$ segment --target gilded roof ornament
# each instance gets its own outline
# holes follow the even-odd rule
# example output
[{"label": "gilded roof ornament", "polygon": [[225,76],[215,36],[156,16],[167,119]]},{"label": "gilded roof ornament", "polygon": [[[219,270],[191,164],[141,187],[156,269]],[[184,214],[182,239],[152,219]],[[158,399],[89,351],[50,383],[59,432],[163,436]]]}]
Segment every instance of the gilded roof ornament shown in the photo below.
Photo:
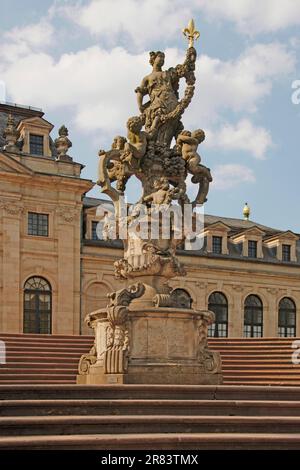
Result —
[{"label": "gilded roof ornament", "polygon": [[249,220],[251,211],[249,205],[248,207],[248,203],[246,201],[244,208],[243,207],[243,212],[244,220]]}]

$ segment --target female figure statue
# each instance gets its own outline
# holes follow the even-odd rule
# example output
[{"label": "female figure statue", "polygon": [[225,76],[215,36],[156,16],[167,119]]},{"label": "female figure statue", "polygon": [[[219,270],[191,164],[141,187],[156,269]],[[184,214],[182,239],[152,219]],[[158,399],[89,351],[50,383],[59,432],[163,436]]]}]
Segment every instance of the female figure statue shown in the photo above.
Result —
[{"label": "female figure statue", "polygon": [[[195,77],[194,73],[196,56],[196,50],[191,46],[187,51],[185,62],[163,72],[162,68],[164,64],[165,55],[162,51],[150,52],[150,63],[153,68],[152,72],[143,79],[141,85],[136,89],[138,106],[145,120],[145,130],[150,133],[155,141],[168,147],[170,146],[173,137],[177,136],[183,128],[182,124],[180,120],[181,116],[191,100],[194,92]],[[179,96],[178,92],[179,86],[179,79],[185,77],[187,86],[183,99],[179,101]],[[150,100],[144,104],[143,99],[145,95],[149,95]]]}]

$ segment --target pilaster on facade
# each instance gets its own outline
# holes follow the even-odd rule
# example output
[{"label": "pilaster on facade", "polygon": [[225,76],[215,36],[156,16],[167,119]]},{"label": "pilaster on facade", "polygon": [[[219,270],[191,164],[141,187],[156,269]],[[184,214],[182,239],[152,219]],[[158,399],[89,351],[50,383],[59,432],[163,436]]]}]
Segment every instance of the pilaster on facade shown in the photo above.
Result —
[{"label": "pilaster on facade", "polygon": [[264,318],[264,327],[263,336],[268,337],[278,337],[278,289],[271,288],[266,290],[266,299],[263,312]]},{"label": "pilaster on facade", "polygon": [[2,331],[9,332],[19,332],[22,327],[21,293],[20,284],[20,241],[21,223],[20,219],[21,211],[13,209],[11,212],[11,205],[9,210],[3,210],[2,223],[2,228],[3,232],[2,239],[2,273],[3,277],[2,282]]}]

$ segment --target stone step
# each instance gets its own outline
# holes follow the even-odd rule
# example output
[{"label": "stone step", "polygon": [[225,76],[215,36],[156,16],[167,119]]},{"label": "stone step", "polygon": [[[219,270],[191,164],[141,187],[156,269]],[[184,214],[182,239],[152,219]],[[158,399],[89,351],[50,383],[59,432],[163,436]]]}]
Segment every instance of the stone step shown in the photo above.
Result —
[{"label": "stone step", "polygon": [[59,343],[55,342],[48,342],[46,343],[41,341],[31,342],[24,342],[20,341],[5,342],[6,348],[13,351],[23,348],[27,350],[34,349],[42,348],[45,350],[51,349],[50,350],[57,348],[58,349],[78,349],[82,350],[89,346],[89,344],[82,344],[79,342],[74,341],[72,342],[63,342]]},{"label": "stone step", "polygon": [[248,382],[246,378],[242,378],[239,382],[239,380],[224,380],[223,382],[225,385],[232,386],[240,384],[243,386],[266,386],[268,389],[270,385],[271,386],[274,387],[279,386],[281,387],[300,386],[299,380],[291,380],[287,379],[282,381],[277,379],[267,381],[263,379],[257,380],[249,380]]},{"label": "stone step", "polygon": [[236,378],[236,383],[241,385],[244,381],[250,382],[255,381],[259,381],[264,384],[267,385],[274,382],[275,381],[280,381],[281,383],[286,380],[288,384],[291,380],[292,381],[296,382],[299,387],[299,376],[288,376],[281,374],[276,376],[275,374],[271,375],[261,376],[251,375],[247,376],[243,375],[239,376],[234,374],[235,375],[226,375],[225,382],[230,381],[231,381]]},{"label": "stone step", "polygon": [[34,340],[34,339],[43,341],[46,340],[63,340],[61,341],[70,340],[76,340],[89,342],[89,341],[93,342],[93,336],[85,335],[67,335],[45,334],[39,334],[17,333],[0,333],[0,339],[13,339],[15,338],[24,340],[28,339],[30,340]]},{"label": "stone step", "polygon": [[87,400],[82,399],[74,400],[71,399],[67,400],[60,399],[52,400],[26,400],[2,400],[0,403],[0,416],[23,416],[76,415],[172,415],[187,415],[242,416],[300,416],[300,401],[284,401],[242,400],[158,400],[117,399]]},{"label": "stone step", "polygon": [[100,434],[60,436],[55,435],[39,436],[22,436],[0,437],[0,450],[6,450],[99,450],[176,450],[249,450],[253,449],[270,450],[277,450],[281,449],[290,450],[299,450],[300,444],[300,434],[275,434],[263,433],[259,434],[255,433],[211,433],[207,434],[203,433],[168,433],[148,434]]},{"label": "stone step", "polygon": [[[55,364],[51,366],[47,364],[37,364],[36,367],[31,367],[31,364],[25,364],[24,366],[18,367],[5,367],[8,365],[0,366],[0,382],[3,380],[12,380],[47,379],[47,377],[62,379],[71,376],[75,381],[77,373],[77,367],[75,364],[68,367],[62,367],[62,364]],[[246,377],[248,381],[262,377],[266,380],[273,379],[279,380],[290,379],[298,379],[300,385],[300,372],[297,366],[292,365],[289,367],[277,366],[273,368],[264,366],[260,367],[258,366],[246,366],[242,368],[239,366],[234,367],[234,366],[223,367],[224,376],[224,380],[231,380],[235,377],[238,382]]]},{"label": "stone step", "polygon": [[20,343],[19,346],[12,349],[8,347],[6,350],[7,354],[15,353],[22,354],[20,353],[26,354],[26,355],[31,353],[33,354],[37,354],[45,352],[50,352],[62,355],[65,353],[82,354],[86,353],[90,350],[80,346],[76,347],[75,346],[71,347],[62,347],[64,346],[57,347],[53,346],[49,347],[45,347],[44,345],[40,345],[35,347],[30,346],[25,348]]},{"label": "stone step", "polygon": [[38,380],[42,381],[51,378],[51,380],[65,380],[66,378],[73,379],[73,383],[77,382],[76,381],[76,374],[72,371],[64,371],[61,374],[54,370],[51,372],[45,373],[45,370],[39,371],[32,373],[27,373],[19,372],[18,374],[14,373],[12,369],[8,373],[0,374],[0,384],[4,380],[14,382],[14,380]]},{"label": "stone step", "polygon": [[225,375],[226,379],[227,380],[231,379],[231,381],[234,376],[238,379],[248,378],[246,379],[249,380],[252,378],[257,378],[255,379],[263,378],[267,380],[271,378],[272,379],[274,378],[278,380],[289,379],[300,380],[299,373],[294,373],[291,371],[283,371],[276,373],[276,371],[271,371],[267,370],[265,371],[246,372],[242,371],[227,371]]},{"label": "stone step", "polygon": [[4,342],[5,344],[11,348],[15,346],[16,345],[22,345],[25,347],[45,345],[46,346],[61,346],[68,347],[73,345],[77,346],[81,346],[85,348],[88,347],[88,348],[92,346],[91,342],[86,341],[82,341],[74,339],[64,340],[59,340],[61,341],[47,339],[43,340],[41,338],[38,342],[38,340],[24,340],[16,338],[9,340],[3,339],[0,335],[0,340]]},{"label": "stone step", "polygon": [[13,384],[14,386],[19,385],[33,385],[33,384],[37,385],[52,384],[50,385],[69,384],[74,385],[74,381],[75,382],[73,378],[68,380],[64,378],[65,379],[46,379],[48,380],[42,379],[22,379],[20,380],[17,378],[13,380],[5,379],[1,380],[0,383],[2,385],[6,385],[10,386]]},{"label": "stone step", "polygon": [[229,344],[221,346],[220,344],[210,345],[209,347],[213,349],[214,348],[218,350],[219,351],[229,351],[227,350],[234,351],[273,351],[271,350],[278,351],[289,351],[293,350],[292,345],[293,344],[287,344],[286,346],[282,345],[272,344],[266,344],[264,343],[260,345],[250,344],[252,345],[244,344]]},{"label": "stone step", "polygon": [[217,338],[213,337],[208,337],[208,341],[209,343],[226,342],[231,342],[231,343],[243,341],[251,343],[268,341],[269,342],[287,342],[296,340],[300,340],[300,337],[293,337],[295,336],[287,337],[280,337],[276,336],[274,337],[242,337],[228,337],[230,338],[222,337]]},{"label": "stone step", "polygon": [[300,365],[296,365],[291,362],[290,364],[279,364],[281,365],[275,364],[276,365],[268,364],[242,364],[242,367],[240,364],[236,365],[230,364],[223,364],[222,368],[227,374],[231,372],[235,372],[239,373],[240,372],[244,374],[248,374],[249,372],[254,371],[259,374],[264,373],[274,373],[283,371],[283,373],[290,374],[300,374]]},{"label": "stone step", "polygon": [[56,365],[52,367],[45,364],[43,368],[39,365],[36,367],[32,367],[32,364],[25,364],[25,367],[18,367],[20,368],[14,367],[15,368],[10,367],[8,368],[0,366],[0,371],[6,376],[12,373],[12,371],[19,375],[24,375],[26,374],[30,375],[43,374],[43,375],[48,374],[54,374],[52,373],[59,374],[73,375],[76,373],[76,369],[74,366],[68,367],[63,367],[60,365]]},{"label": "stone step", "polygon": [[201,385],[139,385],[135,384],[117,385],[58,385],[55,387],[44,385],[32,385],[20,386],[16,385],[10,386],[1,384],[0,387],[0,400],[7,399],[21,400],[24,399],[38,400],[59,398],[64,399],[157,399],[196,400],[194,399],[218,400],[235,399],[244,400],[261,400],[300,401],[300,387],[279,387],[249,386],[246,388],[240,385],[234,386],[217,385],[219,386]]},{"label": "stone step", "polygon": [[254,360],[265,357],[266,358],[280,357],[285,358],[290,358],[294,351],[293,349],[284,352],[276,350],[272,352],[273,351],[269,351],[265,352],[257,350],[257,351],[246,352],[238,351],[222,351],[216,348],[212,350],[220,352],[221,356],[225,358],[234,358],[238,357],[248,359],[246,358],[251,358]]},{"label": "stone step", "polygon": [[[72,340],[76,341],[93,342],[93,335],[85,336],[87,335],[75,335],[35,334],[26,334],[21,333],[17,334],[5,333],[0,333],[0,339],[5,338],[9,340],[25,340],[36,341],[34,340],[43,341],[47,340],[54,341],[65,341]],[[239,343],[252,345],[256,344],[265,344],[269,343],[284,344],[291,343],[295,341],[300,341],[300,337],[278,338],[280,337],[271,338],[267,337],[257,338],[253,338],[238,337],[234,338],[208,338],[208,344],[218,344],[222,345],[235,344],[239,344]]]},{"label": "stone step", "polygon": [[6,364],[0,365],[0,371],[4,372],[4,373],[8,370],[12,369],[16,370],[16,374],[20,370],[25,371],[23,370],[30,369],[39,369],[44,370],[56,368],[63,369],[72,370],[77,369],[78,361],[74,360],[71,362],[66,360],[64,363],[64,361],[58,362],[60,361],[50,362],[52,361],[35,362],[32,361],[28,362],[15,361],[13,362],[8,360]]},{"label": "stone step", "polygon": [[173,415],[159,416],[155,415],[147,416],[130,415],[126,416],[85,416],[80,415],[74,416],[12,417],[0,417],[0,436],[21,436],[89,434],[114,434],[169,433],[281,433],[298,433],[300,428],[300,417],[285,417],[253,416],[249,417],[241,416],[179,416]]},{"label": "stone step", "polygon": [[[11,333],[0,333],[0,339],[6,338],[9,339],[13,339],[15,338],[25,340],[40,340],[44,342],[46,340],[55,340],[59,341],[60,340],[65,341],[72,340],[88,342],[93,343],[93,335],[59,335],[53,334],[49,335],[45,334],[27,334],[21,333],[17,334]],[[252,338],[242,338],[208,338],[208,343],[211,344],[226,345],[239,343],[246,344],[263,344],[272,343],[281,344],[291,343],[295,341],[300,341],[299,337],[280,338],[276,337]]]},{"label": "stone step", "polygon": [[[44,349],[42,350],[37,352],[35,351],[30,354],[30,353],[26,351],[26,355],[20,351],[8,351],[6,356],[7,358],[8,359],[16,357],[21,357],[25,358],[30,357],[36,359],[37,357],[39,358],[43,358],[43,360],[47,358],[53,358],[64,359],[64,357],[73,359],[76,358],[76,360],[79,356],[80,358],[81,352],[75,351],[77,352],[71,352],[67,351],[62,353],[58,352],[50,352]],[[82,352],[85,353],[86,351]]]},{"label": "stone step", "polygon": [[208,338],[208,342],[209,346],[228,347],[237,347],[241,346],[250,348],[254,347],[258,348],[268,346],[274,347],[275,346],[282,347],[284,348],[289,347],[296,342],[300,342],[300,338],[288,338],[284,340],[277,338],[271,339],[267,338],[263,338],[258,341],[256,340],[248,340],[242,337],[237,339],[233,341],[229,338],[216,340],[212,341]]},{"label": "stone step", "polygon": [[53,348],[86,348],[90,349],[91,347],[90,343],[84,343],[73,341],[58,342],[52,341],[54,342],[46,341],[24,342],[20,340],[11,342],[5,341],[6,349],[12,350],[21,348],[22,347],[26,349],[31,348],[43,347],[44,349]]},{"label": "stone step", "polygon": [[[270,379],[267,381],[263,379],[251,380],[248,382],[246,378],[243,377],[239,382],[239,380],[235,381],[229,380],[223,380],[223,385],[235,386],[233,385],[242,386],[246,385],[249,386],[263,386],[269,388],[269,386],[275,387],[275,386],[287,388],[292,387],[299,387],[299,380],[287,379],[284,381],[275,379]],[[32,385],[38,385],[51,384],[56,385],[63,384],[74,385],[75,381],[73,378],[67,379],[52,379],[48,380],[32,379],[28,379],[20,380],[17,378],[13,380],[1,380],[0,386],[4,385],[8,386],[25,385],[31,386]]]},{"label": "stone step", "polygon": [[[77,373],[77,364],[75,361],[71,363],[58,363],[54,362],[36,363],[31,362],[23,363],[19,362],[15,363],[10,362],[0,365],[0,371],[4,374],[10,373],[13,369],[16,373],[29,374],[38,372],[41,373],[52,373],[53,370],[59,370],[62,374],[65,370],[68,373]],[[223,370],[226,374],[237,373],[237,375],[247,375],[253,371],[254,371],[258,374],[265,374],[282,373],[288,375],[295,375],[300,374],[299,365],[287,364],[267,364],[269,365],[261,364],[252,365],[236,364],[238,365],[230,364],[223,364]]]},{"label": "stone step", "polygon": [[42,341],[28,342],[24,342],[20,340],[11,342],[5,341],[4,342],[6,346],[6,349],[13,350],[17,350],[22,347],[25,349],[32,348],[39,348],[43,347],[44,349],[61,348],[77,348],[86,349],[86,348],[90,349],[92,345],[89,343],[83,343],[74,341],[70,342],[71,341],[59,342]]},{"label": "stone step", "polygon": [[[58,364],[58,363],[74,365],[78,366],[78,355],[63,357],[59,355],[50,356],[48,357],[46,356],[42,358],[37,355],[32,356],[18,355],[9,355],[6,357],[7,365],[12,366],[17,365],[22,363],[26,364],[30,363],[30,365],[39,364],[43,365],[46,364]],[[1,364],[0,369],[1,371]]]},{"label": "stone step", "polygon": [[[281,365],[285,366],[286,365],[292,366],[293,364],[291,360],[291,358],[279,359],[281,358],[275,359],[264,359],[256,360],[256,364],[253,364],[253,359],[251,358],[239,359],[225,359],[222,355],[222,364],[223,366],[234,365],[241,365],[246,367],[251,366],[256,367],[256,365],[260,367],[264,365],[267,367],[271,366]],[[297,366],[300,368],[300,365]]]}]

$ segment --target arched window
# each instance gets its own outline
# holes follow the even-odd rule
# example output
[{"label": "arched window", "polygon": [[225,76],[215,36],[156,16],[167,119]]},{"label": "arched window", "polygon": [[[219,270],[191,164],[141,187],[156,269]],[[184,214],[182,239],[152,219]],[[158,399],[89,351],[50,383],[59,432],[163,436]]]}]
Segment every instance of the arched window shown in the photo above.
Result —
[{"label": "arched window", "polygon": [[188,309],[191,308],[192,303],[192,299],[190,295],[186,290],[177,288],[179,289],[172,290],[171,296],[174,303],[178,308],[184,308]]},{"label": "arched window", "polygon": [[263,337],[263,306],[262,302],[258,296],[254,295],[249,295],[246,299],[244,305],[244,337]]},{"label": "arched window", "polygon": [[26,281],[24,288],[24,324],[23,329],[24,333],[28,333],[51,334],[52,295],[50,283],[41,277],[32,277]]},{"label": "arched window", "polygon": [[294,301],[289,298],[284,298],[280,301],[279,305],[278,328],[278,337],[291,337],[296,336],[296,307]]},{"label": "arched window", "polygon": [[219,292],[215,292],[210,295],[208,302],[208,309],[215,313],[215,322],[209,326],[208,331],[208,337],[228,337],[228,302],[226,297],[223,293]]}]

